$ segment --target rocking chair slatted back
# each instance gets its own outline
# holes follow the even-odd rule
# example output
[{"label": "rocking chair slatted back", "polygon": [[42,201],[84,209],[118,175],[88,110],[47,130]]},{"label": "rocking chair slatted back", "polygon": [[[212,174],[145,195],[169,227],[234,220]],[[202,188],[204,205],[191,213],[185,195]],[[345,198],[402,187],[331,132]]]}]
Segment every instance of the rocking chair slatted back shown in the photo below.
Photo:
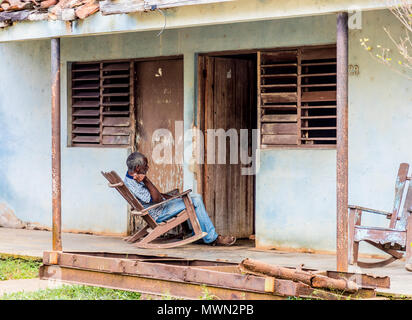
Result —
[{"label": "rocking chair slatted back", "polygon": [[399,168],[397,177],[395,185],[395,193],[394,206],[389,227],[393,229],[397,226],[397,221],[402,217],[399,217],[400,208],[405,187],[407,179],[407,177],[409,169],[409,164],[407,163],[401,163]]},{"label": "rocking chair slatted back", "polygon": [[395,228],[398,230],[405,231],[407,227],[408,219],[411,213],[410,212],[412,209],[412,183],[409,182],[409,184],[404,204],[401,216],[400,217],[399,222],[397,223]]},{"label": "rocking chair slatted back", "polygon": [[[132,208],[132,210],[140,211],[144,209],[143,205],[139,201],[130,191],[124,184],[124,183],[117,173],[114,170],[109,172],[101,172],[104,177],[109,181],[109,187],[115,188],[130,205]],[[152,217],[148,214],[142,216],[145,221],[152,227],[156,227],[157,224]]]}]

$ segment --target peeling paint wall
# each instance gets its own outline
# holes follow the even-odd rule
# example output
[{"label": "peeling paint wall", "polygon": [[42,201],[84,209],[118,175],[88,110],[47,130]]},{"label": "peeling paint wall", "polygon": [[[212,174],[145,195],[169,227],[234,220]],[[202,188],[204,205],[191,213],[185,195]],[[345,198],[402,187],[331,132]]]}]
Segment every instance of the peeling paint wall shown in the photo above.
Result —
[{"label": "peeling paint wall", "polygon": [[[359,65],[359,75],[349,75],[349,203],[382,210],[391,211],[393,207],[395,180],[400,162],[412,163],[412,149],[410,141],[412,134],[412,106],[411,81],[392,71],[375,61],[360,45],[360,38],[368,38],[375,54],[378,45],[392,47],[390,41],[383,32],[382,26],[389,26],[394,35],[399,35],[399,24],[389,11],[362,12],[362,29],[349,31],[349,64]],[[257,202],[256,206],[257,242],[259,246],[268,247],[310,248],[320,250],[335,251],[336,235],[336,150],[289,150],[263,150],[261,156],[261,170],[257,177]],[[382,216],[364,213],[362,218],[363,224],[388,227],[390,222]],[[383,253],[366,244],[361,244],[360,250],[364,253]]]},{"label": "peeling paint wall", "polygon": [[[334,42],[334,32],[325,26],[334,26],[335,16],[318,17],[212,26],[204,28],[193,28],[178,30],[165,30],[161,36],[157,37],[157,32],[147,32],[76,38],[65,38],[61,40],[62,84],[62,219],[63,229],[113,233],[122,233],[126,231],[126,203],[117,193],[109,189],[99,170],[113,169],[120,173],[125,171],[124,163],[127,156],[127,149],[76,148],[67,146],[67,62],[93,60],[163,56],[184,54],[184,128],[189,130],[192,126],[196,112],[194,104],[195,98],[195,54],[199,52],[308,44],[308,38],[313,45]],[[2,164],[0,174],[5,178],[0,181],[1,196],[23,221],[36,222],[51,226],[51,168],[50,145],[51,138],[50,115],[50,41],[41,41],[0,44],[1,59],[0,64],[0,82],[9,85],[1,86],[0,103],[0,121],[4,122],[0,155]],[[195,188],[194,174],[186,164],[184,170],[184,188]],[[190,159],[192,152],[190,146],[185,142],[186,159]],[[27,151],[32,152],[33,156],[27,157]],[[289,38],[280,36],[287,33]],[[26,179],[27,170],[31,173]],[[27,160],[29,169],[25,169]]]},{"label": "peeling paint wall", "polygon": [[[51,110],[50,41],[31,41],[27,42],[0,44],[0,164],[0,202],[4,202],[20,220],[51,227]],[[66,105],[63,99],[62,110],[62,220],[63,229],[112,233],[124,233],[126,229],[126,203],[109,189],[99,170],[115,169],[120,172],[124,171],[124,160],[127,156],[127,149],[67,148]],[[62,76],[62,99],[66,97],[66,88],[65,74]]]},{"label": "peeling paint wall", "polygon": [[[379,53],[378,45],[390,48],[395,52],[393,45],[383,30],[384,26],[388,27],[396,39],[401,34],[400,24],[393,15],[386,11],[381,11],[374,13],[363,13],[362,29],[350,32],[349,51],[349,63],[360,66],[360,76],[349,77],[349,203],[389,211],[393,210],[395,180],[400,162],[406,162],[412,164],[412,81],[391,70],[387,67],[374,61],[364,49],[360,49],[360,38],[368,38],[374,53]],[[364,213],[363,222],[368,225],[389,226],[389,221],[382,216]],[[361,244],[361,252],[371,251],[369,244]],[[411,169],[408,175],[412,175]]]},{"label": "peeling paint wall", "polygon": [[51,119],[50,110],[51,106],[50,81],[50,67],[49,56],[50,46],[48,41],[31,41],[22,43],[12,43],[0,46],[0,169],[0,202],[4,202],[14,213],[18,218],[49,225],[51,224],[51,157],[50,153],[51,145]]},{"label": "peeling paint wall", "polygon": [[333,245],[336,233],[336,196],[335,192],[336,178],[336,150],[281,149],[277,150],[262,150],[261,155],[261,167],[256,179],[256,217],[257,243],[261,247],[304,248],[327,250],[333,249]]},{"label": "peeling paint wall", "polygon": [[[126,204],[113,190],[109,190],[99,170],[115,169],[121,174],[125,169],[127,149],[67,148],[67,62],[92,60],[147,57],[184,54],[184,128],[191,128],[196,114],[195,95],[196,53],[212,51],[324,44],[336,42],[336,19],[334,15],[322,16],[166,30],[157,38],[157,31],[61,39],[62,81],[62,181],[63,229],[73,229],[121,233],[126,231]],[[392,207],[394,182],[399,162],[412,162],[412,152],[409,141],[412,125],[410,85],[401,77],[373,61],[359,45],[359,37],[367,37],[383,41],[385,35],[380,30],[381,25],[395,21],[386,10],[363,13],[363,30],[350,31],[350,50],[349,63],[360,65],[360,75],[349,77],[349,197],[351,203],[388,210]],[[50,41],[41,41],[0,44],[0,122],[1,128],[0,143],[0,200],[7,202],[21,220],[41,222],[49,226],[51,222],[50,133]],[[259,246],[275,246],[335,250],[336,233],[335,150],[300,150],[292,149],[262,150],[260,172],[257,177],[256,196],[256,237]],[[189,166],[184,165],[184,188],[195,188],[196,184]],[[191,158],[192,152],[185,141],[185,159]]]}]

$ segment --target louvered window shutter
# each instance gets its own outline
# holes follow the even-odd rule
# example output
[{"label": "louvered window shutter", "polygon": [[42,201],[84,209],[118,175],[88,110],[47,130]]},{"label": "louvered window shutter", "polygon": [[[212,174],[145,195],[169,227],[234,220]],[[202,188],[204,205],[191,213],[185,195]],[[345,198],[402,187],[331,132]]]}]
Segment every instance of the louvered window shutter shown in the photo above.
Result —
[{"label": "louvered window shutter", "polygon": [[133,96],[133,62],[122,62],[72,63],[72,146],[129,146],[131,142],[131,115]]},{"label": "louvered window shutter", "polygon": [[259,127],[261,131],[261,138],[260,143],[263,148],[279,146],[323,147],[336,145],[336,46],[316,48],[301,48],[273,51],[258,52],[258,93]]}]

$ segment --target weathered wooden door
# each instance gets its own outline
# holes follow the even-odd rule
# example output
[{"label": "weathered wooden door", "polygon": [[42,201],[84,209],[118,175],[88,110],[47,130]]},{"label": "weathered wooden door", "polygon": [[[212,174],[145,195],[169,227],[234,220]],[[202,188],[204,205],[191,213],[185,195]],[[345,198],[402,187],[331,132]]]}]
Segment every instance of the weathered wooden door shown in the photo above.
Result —
[{"label": "weathered wooden door", "polygon": [[[182,192],[183,184],[183,171],[182,164],[176,163],[175,154],[175,121],[183,121],[183,59],[168,59],[166,60],[144,61],[136,62],[136,131],[137,135],[136,140],[136,150],[146,155],[149,163],[149,169],[148,176],[161,192],[166,192],[178,187]],[[173,153],[170,156],[173,162],[168,164],[163,163],[161,164],[155,163],[152,154],[153,150],[158,143],[160,143],[152,140],[153,134],[158,129],[165,129],[169,130],[173,138],[171,148]],[[161,140],[162,144],[166,141]]]},{"label": "weathered wooden door", "polygon": [[[248,129],[249,137],[249,156],[251,152],[251,129],[255,128],[254,124],[256,111],[255,107],[254,80],[254,62],[248,59],[212,57],[206,57],[204,64],[206,74],[204,100],[204,129],[211,129],[236,129],[238,140],[238,148],[240,141],[240,129]],[[218,139],[215,138],[215,164],[211,164],[205,151],[206,159],[204,167],[203,192],[206,208],[219,233],[224,235],[231,234],[239,237],[247,237],[254,233],[254,175],[241,175],[241,168],[246,166],[240,162],[240,147],[236,165],[230,163],[230,148],[230,139],[226,138],[226,164],[218,164]],[[205,146],[209,144],[206,133]]]}]

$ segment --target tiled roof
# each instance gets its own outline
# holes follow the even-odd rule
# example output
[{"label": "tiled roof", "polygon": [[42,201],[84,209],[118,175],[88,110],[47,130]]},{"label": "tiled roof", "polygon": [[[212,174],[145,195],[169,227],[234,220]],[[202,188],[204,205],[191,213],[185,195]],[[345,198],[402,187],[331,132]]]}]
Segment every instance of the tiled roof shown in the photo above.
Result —
[{"label": "tiled roof", "polygon": [[200,4],[206,4],[232,1],[234,0],[118,0],[114,1],[108,0],[0,0],[0,29],[10,26],[16,21],[29,20],[33,21],[40,20],[55,20],[72,21],[76,19],[83,19],[99,11],[104,15],[127,13],[142,11],[151,11],[159,9],[168,9],[173,7]]},{"label": "tiled roof", "polygon": [[99,11],[99,3],[95,0],[0,0],[0,28],[10,26],[14,21],[31,20],[64,20],[69,21],[77,19],[83,19]]}]

